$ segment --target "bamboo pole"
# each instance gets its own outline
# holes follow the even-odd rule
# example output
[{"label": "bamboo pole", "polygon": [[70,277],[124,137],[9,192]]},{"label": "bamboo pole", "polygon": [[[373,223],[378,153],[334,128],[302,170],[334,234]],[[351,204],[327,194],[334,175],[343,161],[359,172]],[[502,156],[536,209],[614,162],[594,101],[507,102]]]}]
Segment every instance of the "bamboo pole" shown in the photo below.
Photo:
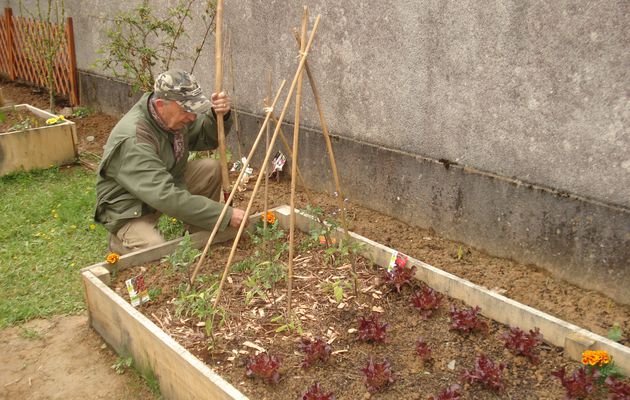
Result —
[{"label": "bamboo pole", "polygon": [[[305,68],[313,94],[318,112],[319,117],[327,149],[337,195],[337,200],[341,215],[341,222],[344,233],[344,239],[348,241],[350,238],[346,216],[346,212],[344,204],[344,196],[341,190],[340,181],[329,132],[327,123],[324,116],[319,93],[309,66],[308,61],[305,61]],[[355,297],[358,297],[358,283],[356,269],[356,255],[353,254],[352,265]],[[303,41],[294,29],[294,35],[300,47]]]},{"label": "bamboo pole", "polygon": [[[216,12],[215,55],[215,92],[219,94],[222,90],[223,71],[222,58],[222,48],[223,44],[222,39],[223,11],[223,0],[217,0]],[[223,114],[215,111],[217,122],[218,152],[219,151],[224,199],[227,203],[228,194],[230,190],[230,184],[227,163]]]},{"label": "bamboo pole", "polygon": [[[268,165],[267,163],[263,165],[262,171],[265,175],[264,189],[263,210],[264,214],[263,223],[263,229],[266,230],[267,228],[268,199],[268,183],[269,179],[268,172]],[[271,71],[269,71],[267,76],[268,90],[268,94],[264,101],[265,108],[270,108],[269,99],[271,95],[271,91],[272,81]],[[270,124],[268,124],[266,131],[266,140],[265,153],[269,150],[270,128]],[[273,118],[273,110],[270,110]]]},{"label": "bamboo pole", "polygon": [[[226,280],[233,257],[243,231],[256,194],[262,180],[262,175],[259,174],[245,213],[245,218],[241,224],[236,236],[223,273],[219,288],[218,288],[214,306],[216,308],[220,299],[222,289]],[[320,20],[320,15],[318,15],[315,22],[305,50],[302,54],[300,62],[290,88],[281,113],[279,119],[283,119],[290,103],[293,92],[297,84],[299,74],[303,71],[308,52],[314,39]],[[267,153],[263,164],[265,164],[269,161],[271,150],[278,134],[280,125],[277,125],[270,143],[270,149]]]},{"label": "bamboo pole", "polygon": [[[238,160],[241,160],[243,154],[240,135],[240,126],[238,116],[238,112],[236,96],[235,81],[234,65],[233,56],[233,50],[231,42],[232,35],[230,30],[228,30],[228,41],[229,59],[229,63],[231,94],[232,105],[231,110],[233,111],[234,123],[234,127],[237,139]],[[271,96],[271,93],[268,95]]]},{"label": "bamboo pole", "polygon": [[[234,185],[228,198],[224,205],[222,210],[200,257],[190,279],[189,286],[190,288],[192,286],[197,275],[199,269],[203,262],[212,243],[227,212],[228,207],[234,196],[237,189],[237,185]],[[249,154],[246,161],[246,165],[249,164],[253,156],[255,150],[270,119],[271,111],[267,112],[266,117]],[[283,80],[279,88],[272,104],[273,108],[278,100],[286,82]],[[246,167],[243,167],[238,177],[237,182],[241,180],[245,172]]]},{"label": "bamboo pole", "polygon": [[[303,71],[299,71],[295,105],[294,127],[293,138],[291,178],[290,212],[289,247],[289,255],[287,271],[287,307],[286,320],[290,321],[291,311],[292,290],[293,268],[295,225],[295,203],[297,176],[298,152],[300,119],[303,79]],[[302,19],[301,34],[301,38],[300,55],[304,52],[307,25],[308,9],[304,6]]]}]

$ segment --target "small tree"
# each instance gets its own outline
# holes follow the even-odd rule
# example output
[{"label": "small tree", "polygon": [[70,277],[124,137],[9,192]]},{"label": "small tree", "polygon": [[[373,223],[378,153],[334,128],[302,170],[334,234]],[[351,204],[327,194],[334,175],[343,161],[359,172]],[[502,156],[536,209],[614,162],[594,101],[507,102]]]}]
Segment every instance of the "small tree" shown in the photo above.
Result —
[{"label": "small tree", "polygon": [[36,14],[24,9],[22,0],[20,0],[20,13],[30,15],[35,21],[34,28],[27,30],[27,35],[26,39],[28,48],[26,52],[36,69],[40,61],[36,58],[38,53],[44,60],[43,66],[46,77],[46,86],[48,90],[49,98],[49,107],[51,112],[55,113],[55,96],[56,92],[54,76],[55,66],[55,62],[58,56],[58,50],[65,39],[65,4],[64,0],[46,0],[44,10],[40,0],[36,0]]},{"label": "small tree", "polygon": [[[183,54],[178,50],[177,43],[182,36],[186,36],[184,26],[187,20],[192,22],[191,9],[196,0],[180,0],[176,6],[168,8],[166,16],[156,15],[148,0],[144,0],[132,11],[118,13],[113,19],[113,28],[106,30],[108,43],[98,51],[104,57],[97,60],[97,64],[117,77],[127,80],[131,83],[133,92],[142,91],[150,91],[153,86],[156,66],[161,70],[167,70],[173,61],[185,58]],[[193,68],[214,22],[215,9],[216,5],[214,1],[206,1],[205,10],[202,16],[207,29],[204,37],[199,45],[195,47]]]}]

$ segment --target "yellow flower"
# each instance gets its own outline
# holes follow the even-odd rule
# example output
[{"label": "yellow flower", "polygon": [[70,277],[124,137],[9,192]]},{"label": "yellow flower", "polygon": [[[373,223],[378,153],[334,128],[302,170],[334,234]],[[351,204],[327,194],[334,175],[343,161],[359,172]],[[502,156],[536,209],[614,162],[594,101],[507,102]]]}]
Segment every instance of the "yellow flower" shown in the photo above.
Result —
[{"label": "yellow flower", "polygon": [[120,259],[120,255],[116,253],[109,253],[106,259],[107,263],[112,264],[114,264]]},{"label": "yellow flower", "polygon": [[266,219],[264,215],[260,217],[264,222],[265,218],[269,224],[274,224],[276,221],[276,217],[274,213],[270,211],[266,213]]},{"label": "yellow flower", "polygon": [[90,224],[89,227],[90,230],[94,230],[96,227],[96,225],[94,224]]},{"label": "yellow flower", "polygon": [[62,115],[58,115],[58,116],[47,119],[46,122],[47,125],[52,125],[63,122],[65,121],[65,117]]}]

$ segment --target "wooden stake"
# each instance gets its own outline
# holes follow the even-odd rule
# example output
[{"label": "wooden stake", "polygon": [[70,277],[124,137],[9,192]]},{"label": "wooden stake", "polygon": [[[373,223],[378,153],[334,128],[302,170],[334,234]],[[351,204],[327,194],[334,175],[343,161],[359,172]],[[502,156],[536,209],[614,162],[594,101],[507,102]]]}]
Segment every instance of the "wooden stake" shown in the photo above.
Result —
[{"label": "wooden stake", "polygon": [[[302,91],[303,71],[298,74],[298,80],[295,104],[295,110],[292,157],[291,182],[290,211],[289,256],[288,262],[287,291],[287,307],[286,320],[290,321],[291,311],[292,290],[293,268],[295,225],[295,197],[297,178],[298,150],[300,117]],[[306,36],[308,9],[304,5],[301,30],[301,38],[300,55],[305,51],[304,47]]]},{"label": "wooden stake", "polygon": [[[222,39],[223,11],[223,0],[217,0],[216,13],[215,54],[215,92],[219,94],[222,90],[223,71],[222,58],[222,48],[223,44]],[[222,186],[224,195],[224,199],[227,204],[227,197],[230,190],[229,174],[228,174],[226,150],[225,141],[224,122],[223,118],[224,114],[215,112],[217,120],[217,126],[218,148],[220,158],[222,181]]]},{"label": "wooden stake", "polygon": [[[199,270],[206,256],[210,246],[215,237],[224,218],[230,203],[235,195],[238,185],[234,185],[228,198],[224,205],[222,210],[200,257],[190,279],[189,288],[192,286]],[[250,152],[247,158],[246,163],[243,167],[236,181],[239,183],[245,173],[246,167],[250,162],[255,150],[270,119],[271,111],[268,112]],[[274,100],[271,107],[275,106],[285,85],[286,81],[283,80]]]},{"label": "wooden stake", "polygon": [[[259,174],[245,213],[245,217],[234,240],[234,242],[223,273],[214,304],[215,309],[217,307],[225,281],[229,272],[229,268],[241,236],[245,226],[245,223],[249,215],[253,201],[261,183],[262,179],[262,174]],[[296,87],[299,74],[303,71],[308,52],[311,46],[320,21],[320,15],[318,15],[316,19],[308,42],[305,51],[302,52],[302,56],[298,67],[286,99],[281,113],[279,119],[282,120],[285,115],[295,88]],[[271,154],[271,150],[278,134],[280,125],[278,124],[275,130],[270,143],[270,149],[267,153],[263,164],[266,164],[269,160]]]},{"label": "wooden stake", "polygon": [[[268,164],[264,164],[262,169],[265,175],[264,190],[263,208],[264,212],[263,225],[263,229],[266,230],[267,228],[268,199]],[[265,98],[264,105],[266,108],[270,107],[269,102],[269,98],[271,95],[271,90],[272,82],[271,71],[269,71],[267,76],[268,90],[268,97]],[[269,149],[269,141],[270,125],[268,123],[266,133],[266,141],[265,154]],[[271,114],[273,119],[273,112],[271,109]]]},{"label": "wooden stake", "polygon": [[[235,81],[234,65],[233,58],[233,49],[231,43],[231,39],[232,35],[230,30],[228,30],[228,41],[227,39],[229,54],[229,70],[230,72],[229,77],[231,89],[231,96],[232,104],[231,109],[233,113],[234,123],[234,127],[237,139],[238,160],[241,160],[243,154],[241,141],[240,134],[240,127],[238,117],[238,112],[236,96]],[[271,96],[271,93],[268,95]]]},{"label": "wooden stake", "polygon": [[[324,117],[323,111],[318,90],[311,72],[308,62],[305,62],[305,68],[313,94],[318,112],[320,121],[329,157],[337,195],[337,200],[341,215],[341,224],[344,231],[344,238],[346,241],[350,240],[349,231],[346,216],[346,212],[344,204],[344,196],[342,192],[337,168],[327,123]],[[358,297],[358,283],[356,269],[356,256],[353,253],[352,264],[354,287],[354,294],[357,299]],[[303,40],[294,29],[294,35],[300,47]]]}]

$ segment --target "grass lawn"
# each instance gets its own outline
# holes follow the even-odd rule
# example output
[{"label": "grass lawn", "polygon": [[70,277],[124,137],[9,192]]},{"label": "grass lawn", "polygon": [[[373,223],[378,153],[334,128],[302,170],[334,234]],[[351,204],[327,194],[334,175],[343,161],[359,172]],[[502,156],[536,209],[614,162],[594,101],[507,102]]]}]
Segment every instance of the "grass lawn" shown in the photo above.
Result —
[{"label": "grass lawn", "polygon": [[79,270],[84,267],[103,260],[107,256],[106,230],[93,222],[96,176],[94,172],[75,166],[48,169],[25,173],[19,173],[0,178],[0,328],[30,319],[55,315],[77,313],[85,308]]}]

